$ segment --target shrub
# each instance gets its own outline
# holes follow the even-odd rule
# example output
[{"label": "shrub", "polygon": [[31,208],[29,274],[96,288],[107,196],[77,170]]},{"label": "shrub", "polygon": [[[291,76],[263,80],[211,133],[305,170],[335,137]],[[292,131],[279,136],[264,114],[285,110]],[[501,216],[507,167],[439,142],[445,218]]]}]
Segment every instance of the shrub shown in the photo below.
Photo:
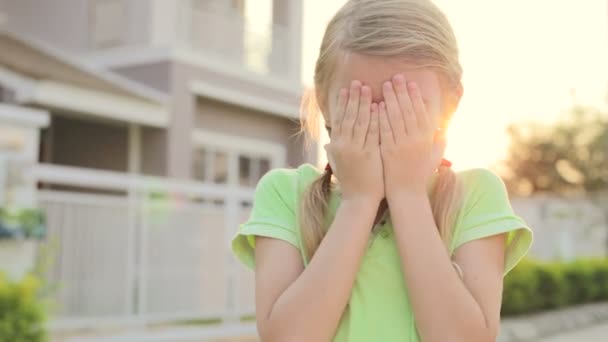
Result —
[{"label": "shrub", "polygon": [[567,263],[558,262],[546,263],[529,260],[523,261],[504,278],[504,285],[502,312],[502,316],[517,315],[559,308],[568,305],[573,305],[608,300],[608,259],[583,259]]},{"label": "shrub", "polygon": [[23,280],[16,282],[10,280],[5,276],[0,273],[0,342],[38,342],[47,341],[47,336],[44,325],[46,317],[45,312],[45,306],[37,294],[40,287],[39,281],[34,276],[26,276]]}]

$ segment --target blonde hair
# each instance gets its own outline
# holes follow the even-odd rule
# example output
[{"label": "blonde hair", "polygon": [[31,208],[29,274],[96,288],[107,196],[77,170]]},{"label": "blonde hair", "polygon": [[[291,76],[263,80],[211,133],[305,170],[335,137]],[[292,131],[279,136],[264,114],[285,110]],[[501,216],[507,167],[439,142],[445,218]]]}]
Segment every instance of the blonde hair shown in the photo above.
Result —
[{"label": "blonde hair", "polygon": [[[339,58],[349,52],[367,55],[402,58],[421,68],[428,68],[437,71],[443,81],[442,88],[447,91],[442,94],[444,104],[455,88],[460,86],[462,71],[458,58],[458,49],[455,36],[446,17],[430,0],[349,0],[335,15],[326,28],[315,69],[314,78],[315,91],[307,93],[302,102],[302,127],[314,138],[318,138],[320,117],[322,113],[328,114],[328,95]],[[327,231],[326,213],[332,186],[332,170],[327,170],[306,189],[301,202],[299,216],[304,252],[310,261]],[[448,166],[438,168],[438,175],[430,197],[434,218],[446,247],[450,249],[452,232],[460,202],[460,187],[453,171]]]}]

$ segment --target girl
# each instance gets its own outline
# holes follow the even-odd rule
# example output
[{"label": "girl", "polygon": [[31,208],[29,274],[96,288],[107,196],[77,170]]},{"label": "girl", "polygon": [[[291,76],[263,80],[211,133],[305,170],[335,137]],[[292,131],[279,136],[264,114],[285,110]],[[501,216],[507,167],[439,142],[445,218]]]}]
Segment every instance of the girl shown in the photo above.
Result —
[{"label": "girl", "polygon": [[524,222],[513,213],[502,181],[492,171],[477,169],[454,173],[443,158],[447,124],[463,93],[457,45],[451,28],[443,13],[429,0],[349,0],[327,25],[314,75],[317,106],[306,112],[305,124],[314,128],[318,111],[324,116],[331,141],[326,147],[329,163],[323,173],[306,164],[294,170],[282,169],[270,171],[258,184],[249,221],[242,225],[233,242],[233,251],[246,264],[256,269],[256,314],[259,333],[264,342],[316,341],[365,342],[373,341],[476,342],[495,341],[499,328],[503,275],[515,266],[529,248],[533,236]]}]

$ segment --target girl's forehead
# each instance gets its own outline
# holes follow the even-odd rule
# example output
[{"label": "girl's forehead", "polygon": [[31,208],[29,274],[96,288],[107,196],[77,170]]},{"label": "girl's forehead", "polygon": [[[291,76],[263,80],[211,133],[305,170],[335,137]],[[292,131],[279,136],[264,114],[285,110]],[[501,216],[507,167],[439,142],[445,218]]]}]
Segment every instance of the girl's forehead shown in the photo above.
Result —
[{"label": "girl's forehead", "polygon": [[440,94],[440,86],[439,79],[435,71],[428,69],[422,69],[407,61],[402,58],[392,58],[380,56],[372,56],[357,54],[347,54],[338,65],[338,69],[336,70],[335,81],[332,88],[335,92],[344,87],[348,87],[352,80],[358,80],[371,87],[374,101],[382,101],[382,86],[384,82],[391,80],[393,76],[399,73],[403,75],[407,81],[412,81],[418,84],[424,97],[434,97]]}]

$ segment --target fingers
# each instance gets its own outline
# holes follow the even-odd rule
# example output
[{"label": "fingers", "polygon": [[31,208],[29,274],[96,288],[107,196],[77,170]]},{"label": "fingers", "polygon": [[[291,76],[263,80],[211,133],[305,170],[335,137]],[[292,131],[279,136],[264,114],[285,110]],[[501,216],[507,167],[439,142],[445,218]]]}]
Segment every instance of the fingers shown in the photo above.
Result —
[{"label": "fingers", "polygon": [[409,135],[414,130],[416,126],[414,126],[415,120],[416,120],[414,108],[412,101],[408,92],[408,86],[403,75],[402,74],[398,74],[393,77],[393,84],[396,95],[402,114],[403,114],[405,126]]},{"label": "fingers", "polygon": [[353,128],[356,121],[358,115],[360,96],[361,86],[361,82],[355,80],[351,82],[351,84],[348,101],[345,112],[341,127],[341,135],[346,138],[351,139],[353,136]]},{"label": "fingers", "polygon": [[416,115],[416,119],[419,128],[426,132],[433,129],[432,125],[429,119],[428,115],[426,111],[426,107],[423,101],[421,93],[419,88],[415,82],[410,82],[406,85],[409,91],[409,96],[411,100],[413,111]]},{"label": "fingers", "polygon": [[406,128],[404,120],[404,116],[401,112],[400,106],[394,90],[392,82],[388,81],[383,84],[383,92],[385,103],[385,108],[390,125],[393,130],[393,135],[396,140],[400,140],[406,136],[407,134]]},{"label": "fingers", "polygon": [[394,144],[395,142],[393,131],[391,127],[392,122],[390,122],[387,111],[386,104],[382,101],[379,106],[379,120],[380,138],[381,144]]},{"label": "fingers", "polygon": [[348,89],[342,88],[339,93],[338,101],[337,106],[334,112],[331,116],[331,137],[339,136],[341,132],[341,127],[342,121],[344,117],[347,102],[348,98]]},{"label": "fingers", "polygon": [[379,109],[377,103],[372,103],[371,108],[370,121],[366,139],[365,144],[366,147],[370,146],[378,146],[380,142],[379,119]]},{"label": "fingers", "polygon": [[357,119],[353,131],[353,142],[358,146],[364,146],[366,138],[367,133],[369,128],[371,111],[371,100],[372,102],[371,88],[368,86],[362,86],[361,89],[359,106]]}]

